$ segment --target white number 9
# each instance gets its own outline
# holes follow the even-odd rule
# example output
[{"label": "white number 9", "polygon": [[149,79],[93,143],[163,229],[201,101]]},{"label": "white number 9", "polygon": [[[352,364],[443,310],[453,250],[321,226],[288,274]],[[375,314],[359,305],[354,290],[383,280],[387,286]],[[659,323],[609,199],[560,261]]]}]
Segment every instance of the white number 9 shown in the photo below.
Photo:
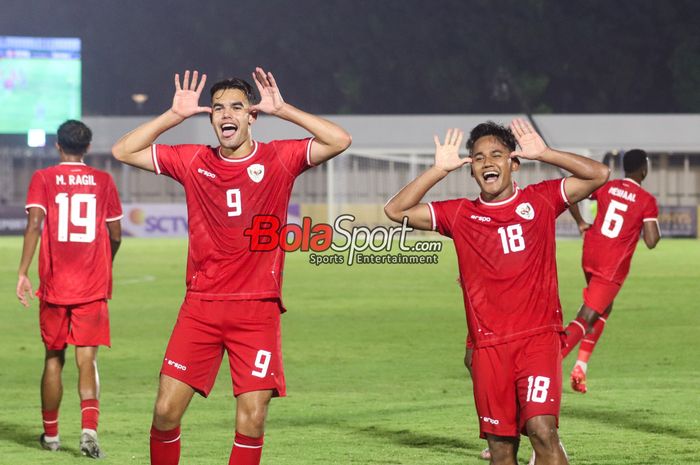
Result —
[{"label": "white number 9", "polygon": [[240,216],[242,212],[241,198],[240,193],[240,189],[230,189],[226,191],[227,201],[227,207],[234,209],[226,213],[230,217]]}]

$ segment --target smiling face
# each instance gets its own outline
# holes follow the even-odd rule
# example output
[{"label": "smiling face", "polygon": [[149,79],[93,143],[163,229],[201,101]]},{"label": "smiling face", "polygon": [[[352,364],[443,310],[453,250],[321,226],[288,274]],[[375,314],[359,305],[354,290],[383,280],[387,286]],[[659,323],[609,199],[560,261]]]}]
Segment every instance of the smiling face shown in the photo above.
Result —
[{"label": "smiling face", "polygon": [[514,192],[511,173],[519,169],[519,161],[510,157],[511,150],[498,138],[492,135],[487,135],[476,140],[471,151],[471,157],[473,161],[471,165],[472,175],[480,186],[482,198],[486,201],[499,201],[510,197]]},{"label": "smiling face", "polygon": [[252,142],[250,127],[255,119],[255,114],[250,112],[250,103],[244,92],[239,89],[229,88],[216,92],[212,97],[212,108],[211,123],[214,129],[222,149],[222,155],[227,156],[237,156],[239,151],[244,156],[249,150]]}]

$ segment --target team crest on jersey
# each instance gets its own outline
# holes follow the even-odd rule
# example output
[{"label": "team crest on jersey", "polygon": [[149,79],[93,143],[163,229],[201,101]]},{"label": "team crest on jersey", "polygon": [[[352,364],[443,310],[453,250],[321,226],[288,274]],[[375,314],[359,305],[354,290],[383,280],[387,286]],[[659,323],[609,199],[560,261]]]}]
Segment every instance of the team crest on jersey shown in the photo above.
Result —
[{"label": "team crest on jersey", "polygon": [[260,164],[255,164],[248,166],[247,171],[251,180],[258,183],[263,179],[264,175],[264,166]]},{"label": "team crest on jersey", "polygon": [[526,220],[531,220],[534,218],[535,214],[534,208],[532,206],[529,202],[525,202],[518,205],[515,210],[518,215]]}]

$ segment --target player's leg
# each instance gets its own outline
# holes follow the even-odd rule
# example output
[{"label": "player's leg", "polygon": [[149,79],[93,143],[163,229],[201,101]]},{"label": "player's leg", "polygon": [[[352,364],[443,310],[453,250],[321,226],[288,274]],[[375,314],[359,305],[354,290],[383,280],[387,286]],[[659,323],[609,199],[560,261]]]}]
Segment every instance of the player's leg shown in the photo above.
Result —
[{"label": "player's leg", "polygon": [[150,436],[150,456],[152,465],[178,465],[181,446],[180,435],[180,426],[181,420],[195,392],[207,396],[213,386],[223,354],[220,323],[217,314],[217,306],[213,303],[186,298],[181,307],[176,324],[171,335],[161,368],[158,394],[156,399]]},{"label": "player's leg", "polygon": [[100,458],[104,457],[99,445],[97,432],[100,408],[99,401],[99,376],[97,366],[97,360],[98,346],[109,346],[111,342],[108,309],[105,299],[70,306],[70,328],[67,340],[69,344],[75,345],[75,358],[78,371],[78,390],[80,398],[82,432],[80,438],[80,449],[83,454],[92,458]]},{"label": "player's leg", "polygon": [[608,315],[612,312],[612,304],[610,304],[603,314],[595,322],[592,329],[584,338],[581,342],[576,362],[572,370],[570,378],[572,387],[576,392],[587,393],[587,382],[586,384],[588,363],[594,349],[598,341],[601,336],[606,324]]},{"label": "player's leg", "polygon": [[[473,350],[467,347],[465,351],[464,364],[470,377],[472,377],[472,358]],[[479,458],[483,460],[490,461],[491,459],[491,455],[490,451],[488,447],[486,447],[479,453]]]},{"label": "player's leg", "polygon": [[517,465],[517,454],[519,446],[519,437],[511,437],[499,436],[488,434],[487,438],[490,454],[490,464],[495,465]]},{"label": "player's leg", "polygon": [[568,463],[560,443],[557,430],[562,391],[561,342],[557,333],[545,333],[521,340],[516,359],[516,372],[518,389],[519,419],[520,432],[527,434],[531,441],[538,465],[555,464],[564,464]]},{"label": "player's leg", "polygon": [[46,349],[44,367],[41,380],[41,398],[43,427],[44,431],[40,438],[40,443],[44,449],[55,451],[60,448],[58,424],[58,414],[63,392],[62,379],[62,370],[65,363],[65,350],[54,350]]},{"label": "player's leg", "polygon": [[537,465],[564,465],[568,464],[568,460],[560,441],[558,434],[557,423],[557,418],[552,415],[538,415],[527,420],[525,427],[536,457],[536,461]]},{"label": "player's leg", "polygon": [[566,357],[578,344],[591,329],[600,315],[593,309],[589,307],[584,303],[580,308],[575,319],[570,322],[565,329],[566,338],[565,341],[565,345],[562,350],[562,356]]},{"label": "player's leg", "polygon": [[232,302],[227,312],[225,342],[228,355],[234,390],[237,402],[235,438],[230,457],[229,465],[259,465],[264,441],[265,421],[270,400],[274,396],[285,396],[285,389],[280,328],[280,304],[278,300],[261,300]]},{"label": "player's leg", "polygon": [[44,301],[40,301],[40,313],[39,318],[41,335],[45,348],[45,356],[44,367],[41,380],[41,397],[44,432],[40,437],[40,444],[45,449],[54,451],[60,448],[58,421],[59,409],[63,394],[62,377],[62,370],[65,363],[65,350],[67,342],[69,323],[69,313],[67,308],[50,304]]},{"label": "player's leg", "polygon": [[230,456],[229,465],[256,465],[260,463],[264,438],[265,424],[269,403],[273,395],[273,390],[245,392],[237,397],[236,416],[236,430],[234,442]]}]

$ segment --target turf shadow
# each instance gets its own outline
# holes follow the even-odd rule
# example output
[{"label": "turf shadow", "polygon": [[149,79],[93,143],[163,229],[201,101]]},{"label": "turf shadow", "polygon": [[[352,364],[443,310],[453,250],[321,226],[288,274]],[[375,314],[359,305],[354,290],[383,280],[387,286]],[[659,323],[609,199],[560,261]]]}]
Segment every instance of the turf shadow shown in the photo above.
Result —
[{"label": "turf shadow", "polygon": [[[20,446],[36,450],[41,450],[41,447],[39,443],[39,433],[33,430],[31,432],[26,430],[26,426],[7,422],[0,420],[0,440],[5,440],[13,442]],[[69,453],[77,457],[82,457],[82,455],[78,448],[67,447],[63,443],[59,453]]]},{"label": "turf shadow", "polygon": [[477,454],[484,448],[484,442],[476,439],[472,441],[468,440],[420,433],[404,429],[400,430],[392,430],[383,428],[376,426],[367,426],[369,427],[353,428],[356,432],[375,438],[380,437],[399,445],[418,448],[428,448],[448,453],[457,453],[461,455],[473,453]]}]

